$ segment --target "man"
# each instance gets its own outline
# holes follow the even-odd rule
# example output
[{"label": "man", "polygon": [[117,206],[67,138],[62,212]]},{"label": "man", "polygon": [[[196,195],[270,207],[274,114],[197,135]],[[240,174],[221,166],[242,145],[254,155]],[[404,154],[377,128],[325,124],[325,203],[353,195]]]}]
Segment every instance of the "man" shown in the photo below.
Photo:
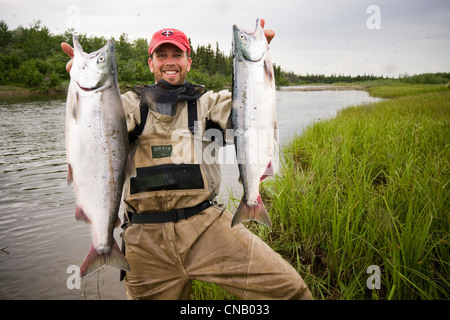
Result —
[{"label": "man", "polygon": [[[243,299],[312,299],[309,289],[294,268],[260,239],[241,224],[231,228],[232,214],[215,202],[220,186],[220,164],[200,160],[205,147],[222,139],[218,136],[215,142],[204,138],[204,133],[208,128],[223,129],[231,128],[231,93],[226,90],[215,93],[185,81],[191,66],[189,42],[185,34],[177,29],[162,29],[154,34],[149,45],[149,67],[155,78],[155,86],[136,86],[135,92],[128,92],[122,95],[137,173],[124,190],[127,207],[126,223],[122,235],[125,246],[125,254],[130,266],[130,272],[126,272],[124,279],[128,299],[189,299],[192,279],[214,283]],[[274,37],[274,31],[264,30],[269,42]],[[70,45],[62,44],[63,50],[71,55]],[[260,22],[264,28],[264,20]]]}]

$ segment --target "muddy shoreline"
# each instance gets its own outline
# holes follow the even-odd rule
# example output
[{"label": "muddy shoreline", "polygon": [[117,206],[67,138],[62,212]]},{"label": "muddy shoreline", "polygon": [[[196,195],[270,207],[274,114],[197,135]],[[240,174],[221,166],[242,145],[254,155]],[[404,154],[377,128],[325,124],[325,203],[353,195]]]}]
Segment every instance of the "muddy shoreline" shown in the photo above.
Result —
[{"label": "muddy shoreline", "polygon": [[[31,100],[54,99],[64,98],[67,96],[68,84],[64,86],[62,84],[56,88],[51,88],[47,90],[42,90],[34,88],[29,88],[16,85],[0,85],[0,99],[7,100],[11,99],[13,100],[20,99]],[[122,93],[133,89],[132,85],[126,84],[119,84],[119,88]]]},{"label": "muddy shoreline", "polygon": [[18,101],[25,100],[23,101],[34,100],[59,99],[59,98],[63,99],[67,94],[67,90],[59,90],[51,89],[47,91],[39,91],[38,89],[21,87],[22,86],[6,85],[0,85],[0,99],[8,101]]}]

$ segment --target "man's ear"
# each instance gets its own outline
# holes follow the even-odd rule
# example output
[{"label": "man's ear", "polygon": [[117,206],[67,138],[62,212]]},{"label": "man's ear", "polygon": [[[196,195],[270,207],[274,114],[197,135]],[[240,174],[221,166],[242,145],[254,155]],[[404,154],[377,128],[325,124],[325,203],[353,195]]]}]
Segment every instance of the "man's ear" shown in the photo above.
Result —
[{"label": "man's ear", "polygon": [[151,72],[153,73],[153,65],[152,60],[150,57],[148,60],[148,64]]},{"label": "man's ear", "polygon": [[192,61],[190,57],[188,59],[188,63],[187,70],[189,73],[190,70]]}]

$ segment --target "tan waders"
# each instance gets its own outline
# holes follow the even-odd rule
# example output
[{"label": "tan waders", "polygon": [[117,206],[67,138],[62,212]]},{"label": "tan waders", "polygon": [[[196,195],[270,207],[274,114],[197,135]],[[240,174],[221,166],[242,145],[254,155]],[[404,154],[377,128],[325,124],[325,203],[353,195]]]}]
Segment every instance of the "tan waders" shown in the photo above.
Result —
[{"label": "tan waders", "polygon": [[128,299],[189,299],[192,279],[215,283],[241,299],[312,299],[310,292],[302,278],[295,269],[258,237],[242,225],[231,228],[232,215],[218,206],[213,206],[190,218],[175,222],[144,224],[130,224],[123,234],[126,247],[126,256],[131,268],[124,280]]},{"label": "tan waders", "polygon": [[[134,158],[137,169],[137,176],[131,179],[125,193],[129,222],[122,235],[125,243],[125,254],[130,266],[130,272],[126,273],[124,281],[127,294],[130,299],[189,299],[192,279],[214,283],[243,299],[312,299],[311,295],[305,283],[296,270],[253,233],[241,225],[231,228],[232,215],[217,205],[209,205],[219,192],[221,177],[219,161],[213,161],[223,140],[219,129],[209,130],[216,134],[213,139],[205,134],[208,128],[228,128],[231,105],[230,92],[204,92],[202,87],[189,85],[173,88],[170,94],[157,86],[163,85],[159,84],[138,89],[140,96],[130,93],[122,96],[130,133],[139,129]],[[171,97],[185,97],[180,101],[169,101]],[[141,111],[148,110],[148,116]]]}]

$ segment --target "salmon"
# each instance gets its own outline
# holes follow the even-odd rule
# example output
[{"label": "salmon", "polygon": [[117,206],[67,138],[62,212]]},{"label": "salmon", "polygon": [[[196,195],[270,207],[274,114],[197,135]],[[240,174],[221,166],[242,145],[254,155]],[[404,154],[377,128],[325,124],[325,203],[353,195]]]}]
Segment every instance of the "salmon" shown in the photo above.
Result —
[{"label": "salmon", "polygon": [[68,183],[73,185],[77,206],[75,212],[75,218],[91,224],[93,241],[87,256],[79,269],[81,277],[104,265],[109,265],[129,271],[129,266],[116,241],[113,234],[115,227],[120,224],[119,209],[121,205],[123,188],[126,180],[135,175],[134,163],[130,155],[126,120],[118,87],[115,60],[115,45],[112,40],[108,40],[105,46],[99,50],[88,54],[84,52],[76,35],[73,39],[74,49],[74,57],[72,67],[70,71],[70,80],[66,104],[65,134],[66,142],[66,152],[68,167]]},{"label": "salmon", "polygon": [[234,139],[240,179],[243,186],[243,196],[232,220],[232,226],[247,221],[255,221],[271,227],[271,220],[264,205],[259,192],[260,182],[268,176],[274,175],[278,169],[278,138],[275,83],[273,65],[270,57],[268,43],[258,18],[255,32],[245,31],[233,25],[233,72],[232,95],[232,110],[231,114],[234,132]]}]

